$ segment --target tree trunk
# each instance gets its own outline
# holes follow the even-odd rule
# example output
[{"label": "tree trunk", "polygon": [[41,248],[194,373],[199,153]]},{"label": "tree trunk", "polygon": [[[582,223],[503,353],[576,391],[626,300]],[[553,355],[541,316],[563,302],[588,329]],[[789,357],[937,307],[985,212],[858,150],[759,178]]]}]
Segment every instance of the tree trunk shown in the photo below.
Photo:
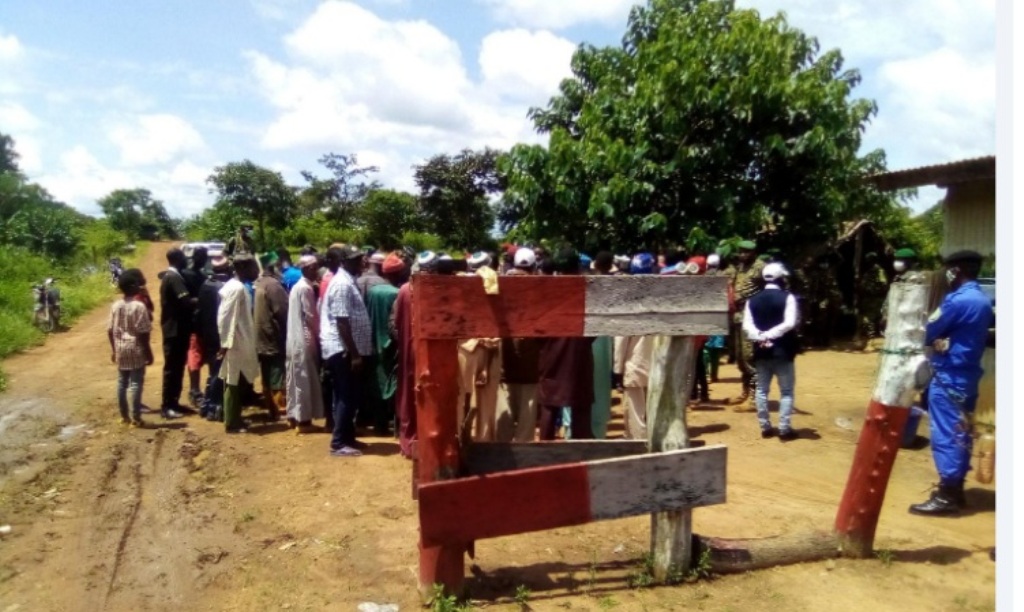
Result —
[{"label": "tree trunk", "polygon": [[693,541],[694,559],[694,567],[699,570],[717,574],[741,573],[752,570],[804,562],[818,561],[837,557],[839,553],[839,540],[834,533],[809,531],[781,536],[755,539],[727,539],[694,535]]},{"label": "tree trunk", "polygon": [[852,556],[865,557],[871,554],[874,537],[887,486],[915,393],[921,386],[921,371],[926,362],[923,346],[929,289],[926,275],[912,274],[902,282],[893,284],[889,291],[888,325],[878,377],[858,442],[848,480],[836,517],[835,528],[845,553]]}]

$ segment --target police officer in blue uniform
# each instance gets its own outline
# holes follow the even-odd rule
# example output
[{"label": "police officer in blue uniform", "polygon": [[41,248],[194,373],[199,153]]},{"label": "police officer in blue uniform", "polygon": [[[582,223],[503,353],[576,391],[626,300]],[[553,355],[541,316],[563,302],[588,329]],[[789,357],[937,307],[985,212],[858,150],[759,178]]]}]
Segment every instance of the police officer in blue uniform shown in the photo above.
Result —
[{"label": "police officer in blue uniform", "polygon": [[956,515],[965,504],[964,481],[970,466],[972,443],[971,423],[977,399],[979,382],[983,373],[981,363],[990,328],[994,322],[994,313],[990,299],[981,290],[977,281],[983,259],[979,253],[972,251],[959,251],[944,259],[945,273],[951,289],[939,308],[930,316],[926,329],[925,343],[934,349],[930,362],[934,373],[927,392],[933,457],[940,480],[938,489],[923,503],[912,505],[908,511],[918,515]]}]

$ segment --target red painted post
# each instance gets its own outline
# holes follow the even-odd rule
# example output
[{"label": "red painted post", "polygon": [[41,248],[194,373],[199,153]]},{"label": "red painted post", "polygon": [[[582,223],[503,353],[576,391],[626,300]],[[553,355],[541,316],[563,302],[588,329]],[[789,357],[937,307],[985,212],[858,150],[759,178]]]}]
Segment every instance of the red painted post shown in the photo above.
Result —
[{"label": "red painted post", "polygon": [[874,538],[887,486],[910,411],[905,407],[886,406],[872,400],[868,407],[866,419],[859,438],[850,474],[837,514],[835,527],[845,554],[860,557],[868,557],[872,551]]},{"label": "red painted post", "polygon": [[[456,405],[458,401],[458,365],[456,340],[430,340],[416,339],[416,363],[417,445],[419,484],[457,478],[460,464]],[[420,541],[420,592],[429,596],[435,583],[443,585],[449,594],[461,594],[464,576],[464,545],[426,547]]]},{"label": "red painted post", "polygon": [[922,346],[929,293],[926,276],[917,274],[891,286],[889,294],[888,324],[878,377],[858,443],[844,493],[837,512],[835,528],[843,554],[866,558],[872,551],[874,538],[887,486],[909,414],[909,410],[925,359]]}]

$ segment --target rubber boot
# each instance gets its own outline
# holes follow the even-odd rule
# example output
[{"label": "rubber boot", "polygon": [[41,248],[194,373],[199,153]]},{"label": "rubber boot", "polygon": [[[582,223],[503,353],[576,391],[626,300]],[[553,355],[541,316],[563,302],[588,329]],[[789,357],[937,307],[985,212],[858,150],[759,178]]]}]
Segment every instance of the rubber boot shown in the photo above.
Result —
[{"label": "rubber boot", "polygon": [[[937,490],[933,492],[929,499],[924,502],[910,506],[909,511],[911,514],[927,516],[950,516],[959,514],[960,506],[958,503],[957,487],[940,484]],[[959,497],[963,497],[963,492],[962,487],[959,487]]]}]

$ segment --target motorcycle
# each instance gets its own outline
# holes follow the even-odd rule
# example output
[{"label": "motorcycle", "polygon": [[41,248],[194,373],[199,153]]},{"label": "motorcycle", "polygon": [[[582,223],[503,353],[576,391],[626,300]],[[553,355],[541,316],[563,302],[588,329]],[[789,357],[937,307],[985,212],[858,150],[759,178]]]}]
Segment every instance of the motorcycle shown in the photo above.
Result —
[{"label": "motorcycle", "polygon": [[55,285],[57,278],[48,278],[42,283],[32,286],[34,300],[34,314],[35,324],[48,333],[52,332],[59,327],[60,315],[60,291]]}]

